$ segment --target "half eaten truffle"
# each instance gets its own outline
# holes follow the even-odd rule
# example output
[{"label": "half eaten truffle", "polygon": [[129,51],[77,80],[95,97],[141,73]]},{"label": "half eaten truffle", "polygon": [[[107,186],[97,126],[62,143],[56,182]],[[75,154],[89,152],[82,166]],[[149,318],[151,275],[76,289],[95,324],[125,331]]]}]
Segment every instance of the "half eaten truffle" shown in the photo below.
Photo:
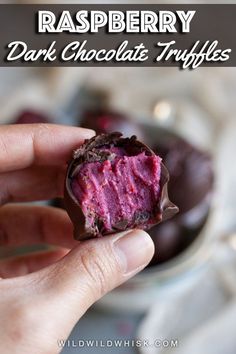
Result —
[{"label": "half eaten truffle", "polygon": [[161,158],[145,145],[137,140],[135,136],[128,138],[122,138],[122,134],[116,133],[99,135],[89,140],[75,152],[67,173],[65,191],[65,206],[73,222],[75,230],[75,238],[80,240],[98,236],[107,235],[116,232],[134,228],[148,229],[162,220],[172,217],[179,209],[169,201],[167,192],[168,172],[162,163]]}]

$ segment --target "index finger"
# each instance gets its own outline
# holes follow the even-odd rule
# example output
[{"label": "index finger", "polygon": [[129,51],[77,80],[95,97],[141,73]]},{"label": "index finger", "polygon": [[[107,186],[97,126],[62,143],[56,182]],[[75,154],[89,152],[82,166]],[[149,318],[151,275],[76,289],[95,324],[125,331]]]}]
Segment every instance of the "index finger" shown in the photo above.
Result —
[{"label": "index finger", "polygon": [[59,165],[67,162],[71,155],[71,151],[81,145],[85,139],[89,139],[94,135],[94,131],[88,129],[58,125],[48,124],[23,124],[21,125],[8,125],[0,127],[0,172],[4,172],[13,170],[22,169],[34,164],[37,165]]}]

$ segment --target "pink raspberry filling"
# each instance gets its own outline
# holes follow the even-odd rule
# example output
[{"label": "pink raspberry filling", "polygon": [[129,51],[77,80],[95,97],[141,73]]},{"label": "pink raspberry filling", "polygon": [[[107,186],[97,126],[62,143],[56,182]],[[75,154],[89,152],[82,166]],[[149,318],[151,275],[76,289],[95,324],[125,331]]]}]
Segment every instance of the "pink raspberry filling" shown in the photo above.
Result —
[{"label": "pink raspberry filling", "polygon": [[115,155],[114,159],[101,162],[87,162],[82,164],[75,174],[72,179],[71,185],[74,196],[78,201],[89,225],[94,226],[97,222],[101,226],[101,230],[107,233],[112,232],[116,229],[119,230],[124,225],[131,228],[137,226],[140,228],[146,228],[155,223],[154,219],[156,210],[156,206],[160,198],[161,158],[155,155],[146,155],[144,151],[134,156],[124,156],[123,150],[119,148],[115,148]]}]

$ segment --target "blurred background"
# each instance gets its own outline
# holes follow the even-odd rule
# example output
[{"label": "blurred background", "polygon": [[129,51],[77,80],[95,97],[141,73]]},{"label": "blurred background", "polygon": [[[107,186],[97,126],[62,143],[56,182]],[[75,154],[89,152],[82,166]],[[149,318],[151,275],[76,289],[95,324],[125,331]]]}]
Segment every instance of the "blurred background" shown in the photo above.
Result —
[{"label": "blurred background", "polygon": [[[115,353],[156,353],[195,354],[203,353],[236,354],[236,338],[235,334],[236,318],[236,169],[234,161],[236,149],[236,68],[201,68],[191,71],[181,71],[177,68],[95,68],[0,68],[0,124],[43,123],[53,123],[87,127],[100,132],[122,131],[126,137],[135,134],[160,154],[169,170],[171,177],[169,188],[170,199],[180,207],[180,213],[172,219],[151,229],[150,233],[156,246],[156,252],[149,266],[140,274],[106,296],[90,309],[73,331],[69,339],[76,342],[81,339],[113,340],[117,339],[128,340],[139,339],[150,343],[136,348],[130,340],[129,345],[118,348],[113,343],[111,347],[73,347],[69,345],[61,351],[66,354],[78,352],[83,353],[104,352]],[[0,257],[12,256],[15,250],[5,248],[0,250]],[[63,200],[47,201],[54,206],[63,208]]]}]

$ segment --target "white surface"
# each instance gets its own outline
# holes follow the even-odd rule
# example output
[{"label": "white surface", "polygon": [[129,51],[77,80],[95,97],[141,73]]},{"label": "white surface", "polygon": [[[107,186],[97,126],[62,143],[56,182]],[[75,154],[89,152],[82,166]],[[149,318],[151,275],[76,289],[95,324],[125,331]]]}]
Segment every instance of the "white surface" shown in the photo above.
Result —
[{"label": "white surface", "polygon": [[[236,299],[231,287],[227,287],[226,283],[218,273],[213,269],[208,269],[202,276],[192,289],[183,295],[172,298],[171,302],[167,299],[156,303],[150,310],[146,318],[141,325],[136,336],[142,339],[148,339],[150,343],[154,343],[156,339],[166,339],[170,340],[174,339],[178,339],[178,348],[175,348],[174,354],[197,354],[202,353],[213,354],[235,354],[236,348],[235,325],[236,327]],[[156,348],[154,345],[147,348],[141,348],[142,354],[156,354],[169,353],[173,349]]]}]

